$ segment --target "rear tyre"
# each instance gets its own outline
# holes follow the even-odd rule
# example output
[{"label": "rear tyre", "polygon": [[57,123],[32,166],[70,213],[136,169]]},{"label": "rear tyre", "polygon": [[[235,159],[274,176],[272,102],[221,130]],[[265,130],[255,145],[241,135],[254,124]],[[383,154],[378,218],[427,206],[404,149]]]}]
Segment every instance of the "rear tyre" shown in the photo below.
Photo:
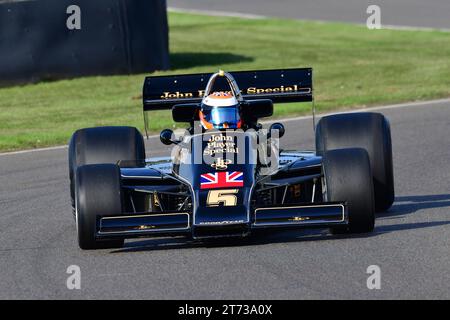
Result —
[{"label": "rear tyre", "polygon": [[378,213],[389,209],[393,203],[395,195],[394,188],[391,135],[389,122],[382,114],[376,113],[362,112],[364,113],[353,113],[333,115],[324,117],[319,121],[316,131],[316,149],[318,154],[321,154],[328,150],[347,148],[362,148],[366,150],[369,156],[373,174],[373,179],[375,198],[375,208]]},{"label": "rear tyre", "polygon": [[104,215],[113,216],[122,214],[122,196],[121,187],[120,170],[118,166],[114,164],[98,164],[94,165],[86,165],[78,167],[76,173],[76,183],[75,187],[76,199],[76,205],[75,209],[78,238],[79,247],[84,250],[106,248],[115,248],[123,246],[124,240],[97,240],[96,236],[99,226],[99,216]]},{"label": "rear tyre", "polygon": [[346,233],[365,233],[373,231],[375,221],[374,198],[374,193],[372,179],[372,175],[369,158],[367,151],[361,148],[350,148],[346,149],[339,149],[327,151],[323,154],[323,162],[322,166],[324,177],[324,200],[331,202],[346,202],[348,218],[349,222],[348,226],[339,226],[331,228],[331,232],[335,234]]},{"label": "rear tyre", "polygon": [[78,130],[73,134],[69,144],[69,169],[70,191],[72,207],[75,208],[75,183],[76,177],[75,175],[77,167],[87,164],[96,164],[107,163],[116,164],[121,160],[129,160],[133,161],[145,159],[145,149],[143,137],[139,131],[133,127],[118,127],[103,127],[87,128]]}]

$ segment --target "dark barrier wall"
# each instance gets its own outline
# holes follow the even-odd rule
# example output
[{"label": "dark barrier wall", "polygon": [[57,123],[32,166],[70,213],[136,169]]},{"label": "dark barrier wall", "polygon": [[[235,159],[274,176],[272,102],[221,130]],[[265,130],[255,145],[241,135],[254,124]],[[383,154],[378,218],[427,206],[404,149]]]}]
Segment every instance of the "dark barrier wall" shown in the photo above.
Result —
[{"label": "dark barrier wall", "polygon": [[[34,1],[0,1],[0,85],[90,75],[120,74],[139,73],[168,69],[169,65],[167,13],[165,0],[38,0]],[[75,11],[66,12],[71,4],[80,7],[79,21]],[[79,22],[81,29],[70,30],[67,26],[68,18],[71,29]]]}]

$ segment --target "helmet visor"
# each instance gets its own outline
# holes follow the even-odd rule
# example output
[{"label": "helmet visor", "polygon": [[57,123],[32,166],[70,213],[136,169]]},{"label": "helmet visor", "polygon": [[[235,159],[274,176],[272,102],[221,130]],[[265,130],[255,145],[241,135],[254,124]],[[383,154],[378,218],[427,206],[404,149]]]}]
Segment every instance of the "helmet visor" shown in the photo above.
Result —
[{"label": "helmet visor", "polygon": [[207,111],[205,110],[203,111],[206,121],[212,124],[215,128],[219,129],[226,128],[231,128],[233,129],[240,128],[240,121],[239,108],[234,106],[232,107],[214,107]]}]

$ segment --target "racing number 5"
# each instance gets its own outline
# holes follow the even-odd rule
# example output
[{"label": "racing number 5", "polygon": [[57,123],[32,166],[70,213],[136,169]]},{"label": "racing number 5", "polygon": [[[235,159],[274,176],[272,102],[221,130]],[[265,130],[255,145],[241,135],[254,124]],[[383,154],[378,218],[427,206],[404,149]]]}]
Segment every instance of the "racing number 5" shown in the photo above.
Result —
[{"label": "racing number 5", "polygon": [[239,190],[237,189],[224,189],[222,190],[210,190],[207,197],[207,205],[210,206],[217,206],[221,203],[225,206],[236,206],[237,202],[237,198],[236,194],[237,194]]}]

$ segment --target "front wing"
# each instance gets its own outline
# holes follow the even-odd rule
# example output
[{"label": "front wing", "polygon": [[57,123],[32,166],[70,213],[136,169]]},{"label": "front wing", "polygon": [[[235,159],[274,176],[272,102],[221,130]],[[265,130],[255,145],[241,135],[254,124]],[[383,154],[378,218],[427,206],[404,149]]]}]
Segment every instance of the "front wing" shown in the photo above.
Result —
[{"label": "front wing", "polygon": [[[238,224],[228,221],[211,225],[193,225],[189,212],[178,212],[158,214],[149,214],[111,217],[105,216],[100,218],[97,238],[122,238],[191,235],[196,238],[216,237],[246,235],[254,229],[286,228],[311,228],[328,227],[348,224],[347,211],[345,203],[318,203],[292,206],[263,207],[255,209],[251,224]],[[222,210],[219,206],[216,210]]]}]

